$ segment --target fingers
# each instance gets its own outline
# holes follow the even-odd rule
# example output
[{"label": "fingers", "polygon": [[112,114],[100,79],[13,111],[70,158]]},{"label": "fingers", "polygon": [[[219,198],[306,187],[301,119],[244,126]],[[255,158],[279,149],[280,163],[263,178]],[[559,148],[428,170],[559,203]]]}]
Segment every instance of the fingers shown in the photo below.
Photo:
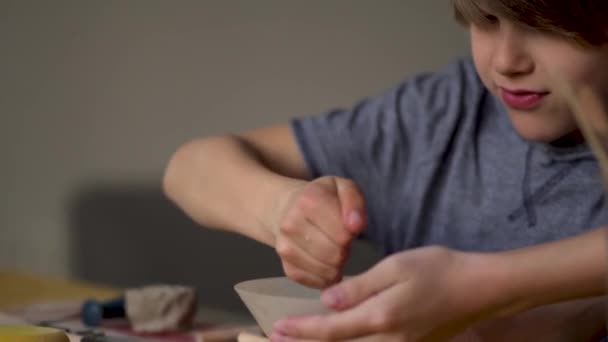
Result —
[{"label": "fingers", "polygon": [[292,211],[288,214],[284,223],[288,225],[291,223],[298,224],[302,217],[313,223],[316,226],[320,228],[322,232],[326,234],[328,239],[340,246],[346,245],[353,239],[352,235],[346,228],[342,218],[340,200],[337,194],[337,190],[333,180],[329,178],[324,178],[312,183],[308,189],[300,195],[299,199]]},{"label": "fingers", "polygon": [[[279,223],[279,228],[274,247],[284,263],[284,269],[288,277],[302,284],[319,288],[324,288],[335,283],[341,279],[340,273],[349,254],[352,241],[366,223],[362,197],[353,182],[333,177],[325,177],[314,181],[297,194],[289,208]],[[343,211],[343,206],[348,212],[346,223]]]},{"label": "fingers", "polygon": [[338,195],[341,207],[342,219],[348,231],[353,235],[357,235],[365,229],[367,222],[365,202],[362,193],[358,187],[353,181],[345,179],[338,179],[336,182],[336,186],[338,191]]},{"label": "fingers", "polygon": [[322,342],[317,340],[301,339],[291,337],[282,335],[278,333],[272,333],[274,334],[270,336],[269,340],[272,342]]},{"label": "fingers", "polygon": [[[340,244],[330,237],[328,233],[324,232],[323,228],[327,221],[320,218],[316,217],[316,221],[321,223],[316,224],[303,215],[298,215],[291,218],[281,226],[281,233],[279,237],[285,237],[294,243],[307,253],[322,263],[335,267],[341,267],[346,259],[346,248],[350,243],[346,240]],[[277,240],[277,251],[279,250]]]},{"label": "fingers", "polygon": [[[399,335],[393,334],[376,334],[378,335],[373,335],[357,338],[352,339],[348,339],[349,342],[401,342],[404,340]],[[270,336],[270,341],[275,342],[320,342],[319,340],[299,339],[275,333]]]},{"label": "fingers", "polygon": [[[338,245],[327,237],[318,227],[314,225],[303,216],[299,215],[289,224],[284,225],[281,229],[281,233],[276,240],[275,248],[281,259],[291,266],[283,269],[289,278],[304,285],[317,288],[325,288],[339,281],[341,277],[340,272],[347,257],[348,249]],[[310,274],[316,275],[312,280]]]},{"label": "fingers", "polygon": [[[324,288],[334,283],[339,280],[340,267],[333,265],[329,265],[316,258],[314,254],[300,246],[288,237],[282,236],[277,240],[276,249],[283,262],[284,261],[293,267],[288,268],[284,267],[285,273],[290,279],[303,284],[309,284],[309,282],[300,278],[295,271],[300,270],[309,273],[315,274],[317,278],[321,278],[322,282],[313,287]],[[304,243],[310,242],[314,243],[311,238],[311,241],[304,241]],[[333,251],[338,248],[332,247]]]},{"label": "fingers", "polygon": [[325,341],[314,340],[293,338],[288,336],[284,336],[279,334],[274,334],[268,339],[272,342],[323,342]]},{"label": "fingers", "polygon": [[282,266],[284,271],[288,278],[300,284],[313,288],[321,288],[326,287],[328,282],[324,279],[317,275],[316,273],[307,271],[284,260],[282,260]]},{"label": "fingers", "polygon": [[338,340],[358,338],[374,335],[380,333],[389,333],[399,328],[398,317],[394,303],[398,302],[403,293],[399,287],[395,286],[383,291],[380,295],[371,298],[353,309],[331,314],[319,316],[292,318],[276,322],[274,327],[275,335],[300,339],[319,340]]},{"label": "fingers", "polygon": [[399,272],[398,265],[394,265],[394,261],[389,258],[379,263],[366,272],[348,279],[324,291],[322,295],[322,300],[325,305],[336,310],[343,310],[348,309],[357,305],[380,292],[394,285],[398,280],[395,272]]}]

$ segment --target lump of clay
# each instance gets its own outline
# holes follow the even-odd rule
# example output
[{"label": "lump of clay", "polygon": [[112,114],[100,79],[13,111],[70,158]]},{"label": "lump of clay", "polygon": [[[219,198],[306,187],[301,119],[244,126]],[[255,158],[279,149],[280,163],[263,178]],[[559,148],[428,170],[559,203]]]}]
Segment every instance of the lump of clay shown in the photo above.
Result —
[{"label": "lump of clay", "polygon": [[127,316],[131,324],[134,331],[140,333],[154,333],[176,331],[189,328],[193,322],[196,311],[196,293],[193,288],[181,286],[176,286],[161,285],[157,286],[147,286],[142,288],[128,289],[125,294]]}]

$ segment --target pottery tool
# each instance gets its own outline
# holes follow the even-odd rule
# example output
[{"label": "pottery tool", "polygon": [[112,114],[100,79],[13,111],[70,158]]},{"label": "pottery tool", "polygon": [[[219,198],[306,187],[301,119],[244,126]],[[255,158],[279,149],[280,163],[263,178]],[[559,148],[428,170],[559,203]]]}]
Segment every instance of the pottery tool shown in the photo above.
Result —
[{"label": "pottery tool", "polygon": [[90,327],[97,327],[101,325],[104,319],[121,318],[126,318],[126,311],[125,307],[126,303],[124,297],[120,297],[115,299],[101,302],[93,299],[87,300],[82,306],[80,313],[81,320],[86,325]]},{"label": "pottery tool", "polygon": [[269,342],[269,339],[265,338],[260,335],[244,332],[238,335],[238,342]]}]

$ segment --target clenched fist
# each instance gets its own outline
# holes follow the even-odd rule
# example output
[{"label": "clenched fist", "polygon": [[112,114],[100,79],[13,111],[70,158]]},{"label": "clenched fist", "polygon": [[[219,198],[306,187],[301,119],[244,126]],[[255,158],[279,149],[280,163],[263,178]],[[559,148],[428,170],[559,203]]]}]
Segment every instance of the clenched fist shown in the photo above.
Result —
[{"label": "clenched fist", "polygon": [[363,195],[354,182],[347,179],[335,177],[322,177],[310,182],[303,182],[282,198],[276,217],[275,248],[281,259],[285,274],[292,280],[309,287],[324,288],[342,280],[342,269],[349,254],[351,243],[366,226],[367,218]]}]

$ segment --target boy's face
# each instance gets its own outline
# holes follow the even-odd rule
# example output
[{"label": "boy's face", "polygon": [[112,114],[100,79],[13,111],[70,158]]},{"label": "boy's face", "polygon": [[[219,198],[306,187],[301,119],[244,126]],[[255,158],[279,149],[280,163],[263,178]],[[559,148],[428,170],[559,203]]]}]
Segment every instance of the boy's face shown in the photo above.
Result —
[{"label": "boy's face", "polygon": [[608,102],[608,46],[592,49],[584,49],[561,38],[542,33],[496,17],[488,16],[492,23],[482,27],[474,24],[470,24],[471,45],[476,68],[484,84],[506,107],[513,125],[517,132],[525,139],[540,142],[551,142],[570,135],[576,135],[577,127],[574,117],[564,99],[560,98],[557,90],[550,80],[549,75],[556,72],[576,89],[577,85],[586,85]]}]

